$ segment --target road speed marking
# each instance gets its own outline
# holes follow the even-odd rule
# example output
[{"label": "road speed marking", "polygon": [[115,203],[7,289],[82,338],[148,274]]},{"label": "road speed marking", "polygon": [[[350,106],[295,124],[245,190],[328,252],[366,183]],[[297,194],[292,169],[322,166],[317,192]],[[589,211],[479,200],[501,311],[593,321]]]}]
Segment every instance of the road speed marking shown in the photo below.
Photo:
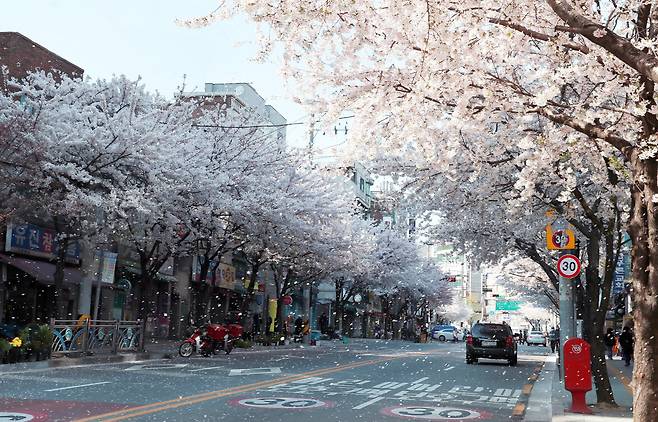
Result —
[{"label": "road speed marking", "polygon": [[482,418],[486,416],[481,412],[470,410],[455,408],[427,406],[404,406],[402,407],[385,408],[382,412],[388,415],[412,419],[433,420],[441,421],[460,420],[474,420]]},{"label": "road speed marking", "polygon": [[573,278],[579,275],[581,269],[581,265],[580,260],[576,256],[571,254],[567,254],[560,257],[557,262],[557,270],[560,276],[567,278]]},{"label": "road speed marking", "polygon": [[234,405],[256,408],[279,409],[305,409],[329,407],[332,406],[330,402],[321,401],[316,399],[304,398],[276,397],[267,397],[263,398],[257,397],[252,398],[232,400],[230,403]]},{"label": "road speed marking", "polygon": [[44,415],[20,413],[16,412],[4,412],[0,411],[0,422],[9,421],[25,422],[30,421],[41,421],[46,420],[46,416]]}]

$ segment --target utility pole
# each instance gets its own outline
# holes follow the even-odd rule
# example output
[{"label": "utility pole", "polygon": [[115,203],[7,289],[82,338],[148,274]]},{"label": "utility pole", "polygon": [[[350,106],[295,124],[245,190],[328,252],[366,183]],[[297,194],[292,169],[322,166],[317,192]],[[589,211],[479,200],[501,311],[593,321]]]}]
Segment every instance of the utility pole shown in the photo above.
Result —
[{"label": "utility pole", "polygon": [[[560,279],[560,336],[558,344],[560,348],[560,363],[564,362],[563,349],[562,345],[568,340],[577,336],[576,331],[576,306],[574,281],[580,273],[580,262],[577,257],[577,250],[564,250],[560,252],[560,258],[558,261],[558,272]],[[560,364],[560,373],[564,378],[564,365]],[[568,271],[565,275],[565,270]]]},{"label": "utility pole", "polygon": [[95,295],[94,306],[93,319],[95,322],[98,318],[98,314],[99,310],[100,300],[102,285],[102,278],[103,274],[104,262],[105,255],[102,248],[97,251],[99,264],[97,274],[96,273],[97,278],[97,282]]},{"label": "utility pole", "polygon": [[[575,299],[575,292],[574,279],[565,277],[561,275],[559,277],[559,303],[560,337],[558,341],[560,361],[562,363],[564,358],[562,345],[569,339],[576,337]],[[572,251],[564,250],[560,252],[560,257],[562,257],[573,254],[575,255],[577,251]],[[560,367],[561,375],[564,376],[563,366],[561,363]]]},{"label": "utility pole", "polygon": [[560,251],[556,269],[559,277],[559,336],[558,341],[560,365],[560,375],[564,377],[563,360],[563,344],[569,339],[576,337],[575,296],[574,280],[580,275],[581,265],[578,255],[577,240],[573,231],[567,223],[563,220],[556,224],[555,210],[549,210],[545,215],[554,220],[546,225],[546,237],[547,249]]}]

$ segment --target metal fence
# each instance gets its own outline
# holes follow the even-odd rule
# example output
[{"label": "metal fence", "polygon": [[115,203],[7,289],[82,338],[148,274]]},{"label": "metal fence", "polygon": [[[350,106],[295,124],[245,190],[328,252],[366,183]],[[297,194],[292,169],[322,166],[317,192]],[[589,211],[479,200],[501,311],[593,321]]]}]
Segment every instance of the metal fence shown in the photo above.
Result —
[{"label": "metal fence", "polygon": [[50,327],[53,334],[52,353],[69,353],[76,352],[89,353],[114,353],[130,351],[144,351],[144,331],[145,327],[143,321],[88,320],[81,321],[77,320],[59,320],[51,319]]}]

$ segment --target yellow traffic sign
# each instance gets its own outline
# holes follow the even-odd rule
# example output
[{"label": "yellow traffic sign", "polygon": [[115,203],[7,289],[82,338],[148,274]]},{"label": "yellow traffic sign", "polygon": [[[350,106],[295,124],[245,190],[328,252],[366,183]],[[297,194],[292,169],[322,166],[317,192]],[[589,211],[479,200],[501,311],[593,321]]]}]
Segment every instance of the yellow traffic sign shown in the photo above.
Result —
[{"label": "yellow traffic sign", "polygon": [[575,249],[575,242],[576,238],[573,230],[567,229],[561,229],[553,231],[552,227],[550,224],[546,226],[546,234],[547,250],[568,250]]}]

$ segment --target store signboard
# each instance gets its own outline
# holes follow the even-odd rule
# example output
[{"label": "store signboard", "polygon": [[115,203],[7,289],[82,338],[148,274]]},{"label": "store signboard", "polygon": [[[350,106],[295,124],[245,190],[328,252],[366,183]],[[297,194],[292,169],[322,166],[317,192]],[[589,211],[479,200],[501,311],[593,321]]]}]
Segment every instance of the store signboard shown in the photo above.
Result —
[{"label": "store signboard", "polygon": [[[211,261],[209,267],[208,273],[206,275],[206,283],[212,285],[231,290],[235,289],[236,276],[235,275],[236,271],[234,266],[223,263],[216,264],[218,263],[215,261]],[[198,256],[193,259],[192,268],[192,280],[199,283],[201,280],[201,276],[200,272],[204,257]],[[213,273],[212,269],[216,267],[216,271]]]},{"label": "store signboard", "polygon": [[[12,252],[39,257],[50,259],[56,259],[58,250],[57,232],[51,229],[47,229],[33,224],[17,224],[9,223],[7,229],[5,243],[5,251]],[[80,246],[77,241],[73,241],[68,246],[66,254],[66,261],[72,263],[78,264],[80,261]]]}]

